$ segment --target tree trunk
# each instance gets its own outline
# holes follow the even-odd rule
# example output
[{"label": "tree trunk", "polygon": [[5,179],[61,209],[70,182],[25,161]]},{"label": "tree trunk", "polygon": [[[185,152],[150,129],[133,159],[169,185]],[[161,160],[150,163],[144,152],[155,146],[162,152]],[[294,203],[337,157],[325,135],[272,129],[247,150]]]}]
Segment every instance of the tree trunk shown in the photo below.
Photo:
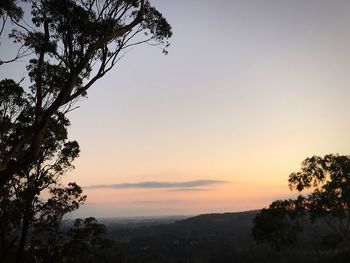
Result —
[{"label": "tree trunk", "polygon": [[23,221],[21,235],[20,241],[17,253],[17,258],[16,262],[18,263],[22,263],[23,261],[23,256],[27,239],[28,231],[29,227],[29,223],[30,221],[28,217],[26,215],[23,219]]}]

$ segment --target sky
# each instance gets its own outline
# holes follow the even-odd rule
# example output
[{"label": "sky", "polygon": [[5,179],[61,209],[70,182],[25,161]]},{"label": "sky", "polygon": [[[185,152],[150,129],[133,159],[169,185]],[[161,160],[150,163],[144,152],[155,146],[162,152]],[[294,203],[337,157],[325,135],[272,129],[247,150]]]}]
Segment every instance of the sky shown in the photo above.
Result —
[{"label": "sky", "polygon": [[292,197],[296,194],[288,189],[288,174],[299,170],[301,162],[307,157],[332,153],[349,154],[350,144],[350,90],[348,86],[350,81],[350,0],[221,0],[217,1],[201,0],[159,0],[150,2],[160,10],[172,26],[174,33],[168,55],[164,56],[158,48],[147,45],[132,48],[112,71],[89,90],[87,99],[79,101],[80,108],[70,113],[70,138],[78,140],[81,148],[81,155],[74,163],[76,168],[63,178],[65,182],[74,181],[81,185],[88,197],[86,204],[71,216],[119,217],[169,215],[193,215],[201,213],[244,211],[268,206],[273,200]]}]

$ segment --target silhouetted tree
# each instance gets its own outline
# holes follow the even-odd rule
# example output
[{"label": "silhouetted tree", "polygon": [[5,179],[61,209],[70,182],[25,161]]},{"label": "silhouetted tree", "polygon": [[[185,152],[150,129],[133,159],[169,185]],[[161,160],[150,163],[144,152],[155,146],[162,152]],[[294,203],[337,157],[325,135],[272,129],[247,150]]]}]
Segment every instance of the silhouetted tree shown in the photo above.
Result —
[{"label": "silhouetted tree", "polygon": [[315,156],[304,159],[300,172],[292,173],[289,177],[289,186],[291,190],[304,191],[313,191],[305,196],[301,195],[295,200],[281,200],[273,202],[268,208],[262,210],[255,218],[254,223],[253,235],[257,241],[269,243],[278,248],[295,242],[297,232],[302,231],[301,224],[297,221],[303,218],[308,218],[312,224],[317,220],[320,220],[329,226],[332,231],[330,235],[324,236],[324,244],[328,244],[328,248],[337,249],[337,253],[349,253],[350,245],[350,157],[343,155],[334,155],[330,154],[323,157]]},{"label": "silhouetted tree", "polygon": [[[73,168],[72,162],[79,154],[79,146],[77,142],[67,140],[67,129],[69,122],[62,113],[58,112],[50,118],[46,135],[37,160],[25,169],[20,170],[9,179],[0,189],[0,259],[9,260],[9,254],[13,254],[16,249],[17,262],[22,262],[23,256],[27,242],[29,232],[51,232],[50,236],[51,240],[50,245],[54,245],[53,239],[58,231],[63,215],[77,209],[84,201],[86,197],[82,195],[82,189],[73,182],[64,187],[61,183],[61,176],[68,170]],[[33,121],[30,95],[24,92],[23,88],[12,80],[1,80],[0,85],[0,137],[2,143],[0,147],[1,158],[7,158],[3,154],[9,150],[19,137],[25,136],[27,129]],[[30,144],[23,144],[24,149]],[[46,196],[41,195],[46,190]],[[36,236],[32,234],[32,239]]]},{"label": "silhouetted tree", "polygon": [[[39,255],[43,256],[40,262],[55,262],[55,258],[58,256],[57,253],[62,245],[62,242],[65,242],[63,229],[61,227],[62,220],[64,215],[78,209],[87,197],[82,195],[82,189],[75,183],[70,183],[65,187],[57,187],[50,189],[51,196],[46,202],[41,205],[40,213],[37,220],[34,222],[33,229],[33,238],[29,249],[36,258],[40,258]],[[40,251],[40,253],[36,252]]]},{"label": "silhouetted tree", "polygon": [[21,17],[22,19],[23,14],[23,10],[17,5],[17,1],[15,0],[2,0],[0,3],[0,22],[1,20],[0,27],[0,36],[1,36],[5,27],[6,22],[9,20],[16,22],[18,22]]},{"label": "silhouetted tree", "polygon": [[61,250],[61,255],[53,262],[90,263],[96,262],[115,263],[121,262],[121,252],[115,241],[107,239],[103,236],[106,232],[106,227],[102,224],[98,223],[96,219],[92,217],[84,219],[76,219],[72,228],[66,233],[66,240]]},{"label": "silhouetted tree", "polygon": [[[50,119],[59,113],[64,114],[71,110],[73,105],[81,96],[85,96],[88,89],[114,67],[126,48],[143,43],[149,43],[160,46],[165,54],[168,41],[172,34],[171,27],[161,13],[151,6],[148,0],[64,0],[60,1],[52,0],[27,0],[31,5],[31,15],[33,27],[21,22],[21,9],[16,5],[16,1],[6,0],[10,8],[6,5],[0,6],[1,15],[12,14],[9,10],[16,10],[12,23],[5,24],[13,26],[11,36],[16,44],[20,45],[18,53],[11,61],[26,56],[30,58],[27,68],[31,84],[28,90],[31,99],[30,104],[32,109],[31,116],[32,120],[23,131],[23,136],[17,137],[0,155],[0,185],[4,185],[10,178],[20,171],[25,170],[38,159],[48,132]],[[2,60],[2,65],[9,61]]]},{"label": "silhouetted tree", "polygon": [[261,211],[254,219],[253,237],[260,243],[267,243],[279,251],[283,247],[289,247],[294,245],[297,240],[297,232],[302,231],[302,225],[297,218],[304,215],[304,211],[297,208],[298,201],[289,199],[290,200],[279,200],[275,201],[266,208],[262,209]]}]

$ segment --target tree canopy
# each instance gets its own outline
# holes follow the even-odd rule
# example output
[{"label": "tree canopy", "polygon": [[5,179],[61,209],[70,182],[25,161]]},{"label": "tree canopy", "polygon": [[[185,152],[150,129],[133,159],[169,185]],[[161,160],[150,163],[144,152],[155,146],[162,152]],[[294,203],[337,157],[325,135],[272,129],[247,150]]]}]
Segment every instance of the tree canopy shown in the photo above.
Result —
[{"label": "tree canopy", "polygon": [[[14,174],[35,162],[39,155],[48,131],[49,122],[53,116],[65,115],[69,111],[80,97],[86,95],[88,89],[113,68],[122,56],[125,49],[131,46],[147,43],[161,47],[164,53],[169,45],[168,39],[172,36],[171,26],[158,10],[151,5],[148,0],[71,0],[57,1],[53,0],[23,1],[7,0],[0,5],[0,14],[3,22],[2,27],[8,26],[11,30],[10,37],[19,46],[17,54],[8,60],[0,58],[2,66],[19,58],[28,58],[27,70],[31,86],[25,88],[29,97],[30,112],[27,105],[16,108],[16,114],[22,118],[26,117],[32,119],[21,131],[21,136],[13,137],[13,142],[0,152],[0,185],[4,185]],[[29,4],[31,9],[30,15],[32,22],[32,26],[22,21],[24,6]],[[18,131],[19,126],[14,124],[14,120],[8,116],[7,120],[11,135]],[[14,95],[13,100],[19,95]],[[1,146],[5,142],[0,141]]]},{"label": "tree canopy", "polygon": [[[16,254],[17,262],[22,262],[24,252],[28,251],[27,247],[37,235],[33,233],[43,233],[52,238],[56,235],[64,215],[77,209],[84,203],[86,196],[82,195],[82,189],[75,183],[70,183],[66,186],[61,183],[63,173],[73,168],[72,162],[79,156],[79,144],[75,141],[68,141],[67,134],[68,120],[62,113],[58,112],[49,119],[47,132],[37,159],[30,165],[23,168],[13,175],[0,189],[0,259],[8,261]],[[22,87],[13,81],[5,79],[0,82],[0,122],[1,154],[1,158],[6,158],[6,153],[16,142],[18,137],[25,136],[27,128],[32,124],[31,113],[34,109],[31,105],[31,96],[24,91]],[[23,148],[29,147],[28,143],[24,144]],[[27,241],[30,235],[31,240]],[[42,195],[45,190],[46,194]]]},{"label": "tree canopy", "polygon": [[[27,81],[5,78],[0,81],[0,259],[9,262],[94,262],[103,256],[102,248],[116,251],[115,244],[101,237],[105,230],[96,220],[91,218],[76,222],[72,230],[63,233],[61,223],[64,215],[77,209],[83,204],[86,198],[80,186],[73,182],[66,185],[62,184],[62,174],[75,167],[71,164],[80,153],[77,141],[69,141],[67,129],[70,124],[66,114],[75,108],[75,104],[80,97],[86,96],[88,89],[113,68],[129,47],[146,43],[157,46],[166,54],[172,32],[171,27],[161,13],[146,0],[65,0],[61,1],[49,0],[2,0],[0,4],[0,50],[5,50],[9,41],[1,41],[5,36],[4,32],[10,32],[8,37],[14,41],[11,47],[18,47],[13,57],[6,57],[9,52],[1,52],[0,68],[20,59],[26,61]],[[73,253],[77,248],[81,253],[80,259]],[[115,262],[118,258],[111,260],[105,258],[105,262]],[[77,246],[72,249],[76,242],[80,242],[81,247]]]},{"label": "tree canopy", "polygon": [[308,219],[312,223],[317,221],[321,221],[329,227],[330,233],[321,237],[325,244],[332,242],[332,248],[348,253],[350,246],[350,156],[329,154],[323,157],[317,156],[307,158],[303,161],[300,171],[290,174],[289,179],[289,186],[291,190],[296,190],[301,193],[306,191],[306,195],[300,194],[297,199],[279,200],[272,203],[269,207],[262,210],[255,218],[254,223],[253,235],[256,240],[260,242],[266,242],[278,248],[294,244],[297,240],[297,233],[303,230],[300,219]]}]

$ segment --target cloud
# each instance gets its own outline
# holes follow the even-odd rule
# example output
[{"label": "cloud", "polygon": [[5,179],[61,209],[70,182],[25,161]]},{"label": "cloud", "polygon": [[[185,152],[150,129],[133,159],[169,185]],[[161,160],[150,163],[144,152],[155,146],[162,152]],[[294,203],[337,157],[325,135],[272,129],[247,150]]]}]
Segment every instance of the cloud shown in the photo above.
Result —
[{"label": "cloud", "polygon": [[175,192],[180,191],[178,192],[189,191],[208,191],[213,189],[209,187],[205,187],[207,188],[177,188],[169,189],[169,191]]},{"label": "cloud", "polygon": [[166,200],[141,200],[132,202],[132,203],[137,204],[145,205],[150,204],[173,204],[185,202],[183,201],[185,200],[170,199]]},{"label": "cloud", "polygon": [[[88,189],[103,189],[107,188],[112,189],[137,189],[135,188],[142,189],[170,189],[176,191],[186,191],[191,190],[195,191],[206,190],[210,186],[219,184],[228,183],[226,181],[218,180],[195,180],[193,181],[174,182],[158,181],[146,181],[134,183],[107,184],[93,185],[87,186],[83,188]],[[204,189],[198,187],[206,187]]]}]

